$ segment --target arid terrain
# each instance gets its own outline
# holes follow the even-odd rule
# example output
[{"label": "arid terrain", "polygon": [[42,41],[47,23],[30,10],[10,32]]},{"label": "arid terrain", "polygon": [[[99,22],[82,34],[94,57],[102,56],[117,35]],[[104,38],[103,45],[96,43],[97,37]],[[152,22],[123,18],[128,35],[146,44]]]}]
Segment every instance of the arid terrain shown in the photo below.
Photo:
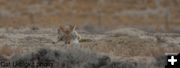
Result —
[{"label": "arid terrain", "polygon": [[[46,68],[164,68],[165,62],[165,53],[180,53],[180,13],[180,0],[0,0],[0,61],[11,62],[15,62],[21,64],[27,62],[27,61],[37,63],[44,62],[55,64],[51,67],[46,66]],[[77,25],[76,31],[82,36],[79,47],[75,48],[68,49],[64,47],[62,41],[58,43],[54,44],[53,42],[57,41],[58,34],[57,30],[59,26],[68,25]],[[8,64],[4,64],[0,63],[1,68],[5,67],[12,68],[28,68],[29,65],[23,65],[20,67],[16,67]],[[30,68],[36,68],[35,66]]]},{"label": "arid terrain", "polygon": [[62,24],[75,24],[81,26],[91,23],[93,25],[103,26],[107,28],[113,28],[118,27],[122,25],[146,25],[155,27],[159,27],[159,29],[170,29],[168,28],[174,29],[174,26],[179,26],[180,18],[179,10],[180,1],[178,0],[1,0],[0,3],[0,27],[5,27],[10,26],[14,27],[25,26],[32,26],[34,25],[44,27],[53,27]]},{"label": "arid terrain", "polygon": [[[109,57],[111,59],[111,63],[110,63],[100,67],[91,67],[91,66],[88,68],[113,68],[111,65],[115,64],[114,68],[162,68],[165,64],[165,58],[162,57],[165,56],[165,53],[178,52],[180,52],[180,34],[178,33],[158,33],[148,32],[140,29],[127,27],[125,27],[114,30],[107,31],[103,33],[92,33],[85,31],[81,30],[77,30],[83,38],[80,41],[80,48],[76,49],[66,49],[62,46],[64,42],[60,42],[56,44],[52,44],[52,42],[57,40],[57,35],[56,28],[40,28],[36,29],[26,28],[21,28],[17,29],[13,28],[1,28],[0,30],[1,56],[4,57],[8,57],[10,56],[9,60],[18,59],[17,56],[26,58],[31,56],[24,56],[22,55],[31,54],[31,52],[35,52],[40,49],[45,49],[45,51],[50,49],[50,51],[54,52],[53,50],[57,51],[60,50],[60,54],[62,53],[64,54],[60,56],[66,55],[64,56],[73,55],[74,55],[74,59],[78,57],[92,59],[94,58],[89,56],[94,56],[98,57],[96,55]],[[92,61],[94,64],[97,60],[93,59]],[[78,61],[82,61],[82,59],[78,59]],[[80,63],[80,67],[85,68],[81,65]],[[87,60],[88,63],[91,60]],[[50,57],[49,55],[45,58]],[[70,58],[65,60],[70,60]],[[120,62],[116,64],[115,62]],[[67,67],[70,68],[72,67]]]}]

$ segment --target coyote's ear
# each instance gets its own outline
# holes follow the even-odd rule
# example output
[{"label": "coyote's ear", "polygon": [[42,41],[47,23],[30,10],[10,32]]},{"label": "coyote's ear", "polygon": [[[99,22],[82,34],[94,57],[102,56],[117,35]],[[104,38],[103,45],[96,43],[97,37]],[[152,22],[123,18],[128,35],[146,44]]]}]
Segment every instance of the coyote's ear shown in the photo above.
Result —
[{"label": "coyote's ear", "polygon": [[64,28],[61,26],[60,25],[58,31],[63,31],[64,33]]},{"label": "coyote's ear", "polygon": [[71,25],[71,29],[73,32],[76,28],[76,25]]}]

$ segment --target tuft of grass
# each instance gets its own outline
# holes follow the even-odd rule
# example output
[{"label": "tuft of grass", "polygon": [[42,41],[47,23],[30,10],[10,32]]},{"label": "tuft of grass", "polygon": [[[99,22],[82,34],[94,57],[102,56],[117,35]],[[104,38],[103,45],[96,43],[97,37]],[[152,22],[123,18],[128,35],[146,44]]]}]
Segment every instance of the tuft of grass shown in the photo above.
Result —
[{"label": "tuft of grass", "polygon": [[[38,63],[42,63],[53,64],[48,67],[55,68],[85,68],[86,66],[95,68],[99,68],[110,63],[111,60],[110,57],[106,56],[103,56],[97,55],[94,53],[84,51],[77,49],[66,50],[65,51],[61,50],[54,50],[42,48],[43,49],[40,49],[34,52],[25,54],[24,55],[16,56],[11,59],[11,61],[18,63],[32,62],[36,62],[38,65]],[[27,67],[32,68],[35,66],[30,67],[32,66],[20,66],[16,68],[23,68]]]},{"label": "tuft of grass", "polygon": [[[142,62],[129,60],[124,61],[118,60],[112,60],[109,56],[103,55],[98,55],[95,53],[87,51],[80,49],[75,49],[59,50],[44,48],[42,48],[35,51],[20,55],[13,56],[12,58],[8,60],[4,60],[4,61],[8,61],[15,62],[18,64],[23,63],[27,63],[34,62],[36,64],[41,64],[39,63],[49,64],[43,67],[42,66],[39,68],[48,68],[46,67],[55,68],[151,68],[151,64],[147,64]],[[33,68],[37,65],[22,65],[24,66],[11,67],[14,68]],[[2,58],[1,62],[3,60]],[[122,60],[124,60],[123,58]]]},{"label": "tuft of grass", "polygon": [[8,59],[12,58],[13,56],[22,52],[22,48],[17,48],[19,47],[15,48],[11,47],[13,46],[4,45],[0,47],[0,54],[1,58]]},{"label": "tuft of grass", "polygon": [[40,27],[34,26],[30,28],[32,31],[36,31],[40,29],[38,28]]}]

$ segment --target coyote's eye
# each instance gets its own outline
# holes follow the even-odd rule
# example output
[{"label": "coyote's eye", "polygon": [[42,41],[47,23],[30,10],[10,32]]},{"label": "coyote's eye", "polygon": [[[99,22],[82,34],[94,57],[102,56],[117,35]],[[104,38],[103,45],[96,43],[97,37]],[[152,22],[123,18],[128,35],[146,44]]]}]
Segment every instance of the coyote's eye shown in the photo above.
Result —
[{"label": "coyote's eye", "polygon": [[66,41],[65,44],[70,44],[70,41]]}]

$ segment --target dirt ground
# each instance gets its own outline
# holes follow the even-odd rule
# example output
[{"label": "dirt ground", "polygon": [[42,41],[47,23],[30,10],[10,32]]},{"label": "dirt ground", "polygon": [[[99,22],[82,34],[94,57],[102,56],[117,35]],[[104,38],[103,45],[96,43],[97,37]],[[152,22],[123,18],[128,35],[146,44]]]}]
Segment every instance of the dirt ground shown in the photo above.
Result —
[{"label": "dirt ground", "polygon": [[[180,52],[180,34],[176,33],[150,33],[139,29],[133,28],[119,28],[119,29],[108,31],[105,32],[100,34],[84,32],[82,31],[78,31],[82,37],[80,41],[80,48],[94,52],[98,54],[104,54],[109,56],[112,58],[122,60],[128,60],[133,59],[137,61],[147,62],[148,63],[152,63],[156,61],[156,58],[165,55],[165,53],[174,52]],[[3,47],[6,46],[17,50],[13,52],[20,53],[25,53],[36,50],[36,49],[41,48],[63,49],[63,42],[60,42],[56,44],[51,43],[57,40],[57,35],[56,28],[42,28],[35,30],[33,30],[29,28],[22,28],[17,29],[9,28],[1,28],[0,31],[0,40],[1,50],[3,50]],[[7,51],[1,51],[0,53],[2,54],[7,53],[11,54],[11,52]]]}]

